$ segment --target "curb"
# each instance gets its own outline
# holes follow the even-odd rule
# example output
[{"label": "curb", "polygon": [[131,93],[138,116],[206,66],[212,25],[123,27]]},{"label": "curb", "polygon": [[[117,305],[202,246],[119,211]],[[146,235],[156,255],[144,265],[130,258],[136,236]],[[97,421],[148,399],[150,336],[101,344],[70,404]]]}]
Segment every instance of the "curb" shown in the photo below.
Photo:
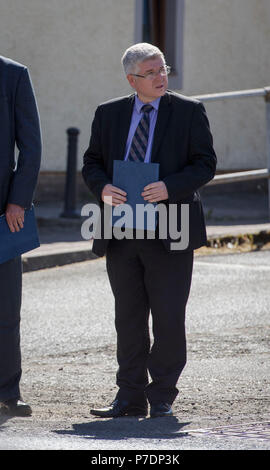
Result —
[{"label": "curb", "polygon": [[[30,255],[27,253],[22,256],[23,272],[30,272],[38,270],[51,268],[81,262],[98,259],[96,255],[92,253],[91,247],[92,247],[91,241],[87,249],[83,249],[67,251],[60,251],[52,253],[47,253],[39,255],[34,254]],[[236,235],[232,235],[228,234],[220,236],[209,236],[205,250],[209,249],[230,248],[228,249],[238,248],[244,246],[248,246],[250,250],[256,250],[260,249],[265,245],[270,242],[270,231],[263,230],[256,233],[248,233]]]},{"label": "curb", "polygon": [[229,244],[236,248],[246,244],[250,245],[254,249],[259,249],[266,244],[270,242],[270,231],[266,230],[260,230],[262,231],[234,235],[232,234],[228,234],[221,236],[212,236],[208,237],[207,245],[206,246],[210,248],[220,248],[225,247]]},{"label": "curb", "polygon": [[23,255],[22,260],[23,272],[30,272],[38,270],[51,268],[58,267],[74,263],[82,262],[87,261],[99,258],[91,252],[91,248],[86,250],[82,250],[59,253],[47,254],[43,255],[31,256]]}]

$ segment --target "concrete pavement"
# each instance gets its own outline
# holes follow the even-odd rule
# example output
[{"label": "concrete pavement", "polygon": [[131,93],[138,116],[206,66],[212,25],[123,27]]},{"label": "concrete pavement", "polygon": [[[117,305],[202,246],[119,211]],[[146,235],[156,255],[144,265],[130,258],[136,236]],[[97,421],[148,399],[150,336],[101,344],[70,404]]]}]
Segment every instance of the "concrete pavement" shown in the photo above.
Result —
[{"label": "concrete pavement", "polygon": [[[226,250],[231,251],[245,247],[246,250],[260,248],[270,242],[270,220],[268,210],[267,197],[265,193],[258,191],[254,193],[246,192],[230,193],[223,191],[203,194],[202,199],[206,218],[208,241],[208,247],[196,251],[197,255],[218,252]],[[40,235],[41,247],[23,255],[23,268],[25,272],[89,260],[97,257],[91,252],[92,240],[83,240],[81,234],[81,225],[84,219],[83,217],[69,219],[61,217],[63,210],[63,202],[36,204],[36,213]],[[76,209],[79,216],[84,203],[80,203]]]},{"label": "concrete pavement", "polygon": [[[40,270],[26,275],[24,281],[24,312],[22,323],[22,334],[24,350],[24,389],[35,411],[30,419],[16,418],[0,421],[0,450],[42,449],[103,450],[109,451],[130,449],[157,450],[169,449],[177,451],[190,450],[269,450],[269,425],[266,390],[268,366],[266,361],[268,305],[267,274],[269,275],[269,252],[256,252],[241,256],[202,257],[196,260],[194,278],[194,294],[189,301],[189,308],[193,313],[188,316],[189,363],[181,381],[181,400],[175,405],[178,418],[157,421],[126,419],[100,421],[89,418],[89,406],[110,396],[114,379],[114,343],[108,326],[113,324],[110,316],[113,306],[103,259],[94,263],[70,264],[94,258],[91,252],[91,241],[82,241],[80,231],[82,219],[61,219],[62,204],[37,205],[36,212],[40,233],[41,247],[23,256],[24,271]],[[266,195],[255,195],[251,200],[247,194],[219,194],[203,198],[206,217],[209,246],[196,251],[198,255],[234,252],[247,244],[247,250],[270,247],[270,228]],[[215,297],[209,302],[207,287],[215,283]],[[205,303],[195,293],[200,290],[205,293]],[[41,270],[47,267],[60,266],[71,264],[60,269]],[[74,315],[74,299],[80,300]],[[61,303],[62,307],[55,316],[55,307]],[[42,284],[42,297],[36,296]],[[226,315],[221,314],[222,309],[226,309]],[[195,283],[202,283],[202,290]],[[207,286],[204,278],[207,270]],[[95,330],[87,326],[95,324]]]},{"label": "concrete pavement", "polygon": [[0,418],[0,449],[26,449],[129,450],[159,450],[170,449],[179,452],[186,450],[269,450],[270,435],[269,418],[269,316],[270,294],[269,287],[270,265],[270,250],[240,254],[196,257],[194,265],[193,281],[186,315],[188,361],[179,382],[179,395],[173,404],[174,416],[170,418],[135,418],[99,419],[89,414],[89,408],[101,406],[112,401],[116,391],[115,374],[117,366],[114,321],[114,298],[110,288],[104,257],[93,262],[74,263],[61,267],[25,273],[24,278],[21,332],[23,365],[22,392],[24,398],[33,407],[33,415],[28,418]]}]

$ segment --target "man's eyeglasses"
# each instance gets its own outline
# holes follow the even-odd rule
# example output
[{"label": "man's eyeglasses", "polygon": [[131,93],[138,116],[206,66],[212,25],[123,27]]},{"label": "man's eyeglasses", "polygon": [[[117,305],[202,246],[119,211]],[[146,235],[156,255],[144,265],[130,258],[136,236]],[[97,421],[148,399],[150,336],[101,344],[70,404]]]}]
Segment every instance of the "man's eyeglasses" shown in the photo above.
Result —
[{"label": "man's eyeglasses", "polygon": [[163,66],[158,70],[160,71],[154,72],[150,72],[144,75],[136,74],[130,74],[137,77],[144,78],[148,80],[152,80],[157,76],[159,75],[164,76],[169,75],[170,71],[171,71],[171,67],[166,65],[167,66]]}]

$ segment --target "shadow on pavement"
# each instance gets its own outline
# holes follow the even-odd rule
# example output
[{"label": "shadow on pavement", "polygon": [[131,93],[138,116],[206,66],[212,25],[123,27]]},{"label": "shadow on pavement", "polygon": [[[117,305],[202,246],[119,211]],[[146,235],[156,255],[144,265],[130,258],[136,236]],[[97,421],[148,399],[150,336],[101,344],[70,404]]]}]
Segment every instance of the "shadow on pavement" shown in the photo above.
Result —
[{"label": "shadow on pavement", "polygon": [[8,414],[4,411],[1,408],[0,413],[0,432],[3,431],[4,427],[3,425],[9,420],[15,417],[13,416]]},{"label": "shadow on pavement", "polygon": [[176,417],[165,417],[152,419],[129,417],[97,420],[86,423],[73,424],[73,430],[54,430],[53,432],[63,435],[79,436],[88,439],[95,439],[118,440],[129,438],[173,439],[186,436],[188,434],[178,434],[179,431],[191,422],[179,422]]}]

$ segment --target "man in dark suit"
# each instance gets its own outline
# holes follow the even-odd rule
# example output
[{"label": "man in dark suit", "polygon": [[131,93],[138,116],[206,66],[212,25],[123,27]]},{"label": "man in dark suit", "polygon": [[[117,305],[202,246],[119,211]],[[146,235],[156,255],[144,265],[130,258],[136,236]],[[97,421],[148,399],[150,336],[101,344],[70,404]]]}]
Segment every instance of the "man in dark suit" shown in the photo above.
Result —
[{"label": "man in dark suit", "polygon": [[[0,215],[5,214],[11,232],[19,231],[24,225],[24,211],[31,207],[33,195],[37,180],[40,165],[41,151],[41,138],[39,118],[35,97],[30,77],[26,67],[5,57],[0,56],[0,193]],[[0,264],[0,399],[1,411],[13,415],[26,416],[32,413],[31,407],[23,401],[20,391],[21,365],[20,336],[20,319],[22,276],[21,258],[17,257],[4,263]],[[19,151],[17,163],[15,168],[15,143]]]},{"label": "man in dark suit", "polygon": [[[114,159],[160,163],[159,181],[147,185],[142,192],[143,199],[150,203],[162,203],[168,208],[175,203],[177,210],[177,228],[181,230],[181,204],[188,204],[189,210],[188,226],[189,232],[189,244],[182,249],[171,250],[172,239],[170,231],[165,239],[159,239],[158,229],[154,239],[119,239],[115,236],[110,240],[103,238],[94,240],[92,251],[100,257],[106,253],[108,274],[115,300],[115,322],[117,334],[117,358],[118,362],[117,383],[119,389],[115,399],[109,407],[91,410],[91,414],[102,417],[114,417],[126,415],[147,415],[149,401],[151,417],[172,415],[172,404],[178,393],[176,384],[186,362],[185,311],[190,289],[193,263],[193,250],[206,243],[205,223],[198,189],[214,177],[216,165],[216,157],[212,144],[212,137],[204,106],[199,102],[167,90],[169,69],[160,50],[150,44],[144,43],[132,46],[125,52],[122,61],[128,81],[137,93],[103,103],[96,109],[89,146],[84,155],[83,176],[88,187],[94,193],[103,211],[105,202],[114,206],[125,203],[128,196],[125,191],[112,185]],[[152,315],[154,340],[151,349],[148,322],[150,310]],[[167,224],[173,223],[168,210]],[[148,371],[151,379],[149,383]]]}]

